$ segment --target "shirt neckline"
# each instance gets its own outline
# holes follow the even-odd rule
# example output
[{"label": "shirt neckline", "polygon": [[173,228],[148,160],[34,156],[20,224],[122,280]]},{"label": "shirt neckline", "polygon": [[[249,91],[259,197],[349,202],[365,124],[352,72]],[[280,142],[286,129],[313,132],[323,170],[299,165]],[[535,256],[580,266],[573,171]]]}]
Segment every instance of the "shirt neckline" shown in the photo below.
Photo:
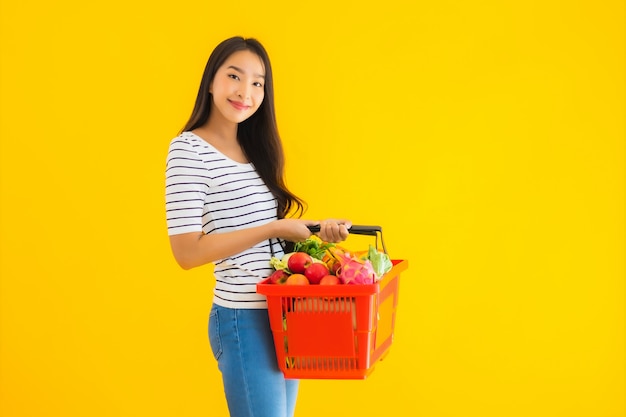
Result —
[{"label": "shirt neckline", "polygon": [[203,143],[208,146],[214,151],[220,155],[227,160],[239,166],[243,166],[250,167],[254,165],[250,162],[246,162],[244,163],[236,161],[224,154],[214,146],[205,140],[205,139],[191,131],[187,131],[183,132],[199,140]]}]

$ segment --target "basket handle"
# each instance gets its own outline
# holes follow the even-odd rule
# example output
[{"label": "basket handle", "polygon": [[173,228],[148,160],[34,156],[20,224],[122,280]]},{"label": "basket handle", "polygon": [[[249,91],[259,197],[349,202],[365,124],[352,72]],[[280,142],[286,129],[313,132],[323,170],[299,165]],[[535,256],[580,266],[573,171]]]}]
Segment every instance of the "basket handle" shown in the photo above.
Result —
[{"label": "basket handle", "polygon": [[[366,225],[352,225],[348,230],[349,234],[363,235],[376,236],[376,247],[378,247],[378,240],[380,235],[380,239],[384,253],[388,254],[387,253],[382,234],[382,226]],[[321,228],[320,225],[313,225],[311,226],[307,226],[309,230],[313,233],[319,232]]]}]

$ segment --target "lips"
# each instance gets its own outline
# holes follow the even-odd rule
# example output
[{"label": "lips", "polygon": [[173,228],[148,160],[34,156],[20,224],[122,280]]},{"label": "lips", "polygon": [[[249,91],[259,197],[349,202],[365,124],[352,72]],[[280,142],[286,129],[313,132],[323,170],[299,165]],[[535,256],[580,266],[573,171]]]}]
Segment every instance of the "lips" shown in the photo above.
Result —
[{"label": "lips", "polygon": [[229,102],[235,109],[240,110],[246,110],[250,108],[252,106],[245,105],[244,103],[236,101],[233,101],[229,100]]}]

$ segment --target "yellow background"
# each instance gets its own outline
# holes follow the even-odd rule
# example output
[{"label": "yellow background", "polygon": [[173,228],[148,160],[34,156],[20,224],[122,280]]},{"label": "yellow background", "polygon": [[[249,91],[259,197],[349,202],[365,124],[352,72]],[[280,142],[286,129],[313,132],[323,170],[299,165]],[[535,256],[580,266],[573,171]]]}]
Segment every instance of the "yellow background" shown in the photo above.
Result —
[{"label": "yellow background", "polygon": [[164,218],[163,179],[167,145],[189,116],[208,54],[220,40],[235,35],[258,37],[266,46],[273,60],[279,126],[288,154],[288,184],[309,203],[308,217],[345,216],[360,224],[382,224],[391,258],[409,260],[409,269],[402,275],[396,337],[389,355],[366,381],[302,381],[297,416],[554,417],[624,417],[624,1],[319,1],[315,2],[95,1],[0,1],[1,75],[0,81],[1,323],[0,414],[4,417],[227,416],[220,378],[208,345],[206,327],[212,284],[209,267],[184,272],[175,265],[169,249]]}]

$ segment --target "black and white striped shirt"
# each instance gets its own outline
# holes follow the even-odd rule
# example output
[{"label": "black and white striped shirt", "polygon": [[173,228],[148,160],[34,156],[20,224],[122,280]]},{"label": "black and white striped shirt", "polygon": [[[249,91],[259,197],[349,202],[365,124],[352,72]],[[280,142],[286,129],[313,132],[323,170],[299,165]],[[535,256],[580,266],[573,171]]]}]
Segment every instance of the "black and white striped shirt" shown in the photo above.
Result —
[{"label": "black and white striped shirt", "polygon": [[[166,172],[166,207],[168,235],[202,231],[206,234],[217,234],[262,225],[277,219],[277,204],[274,197],[259,176],[252,164],[234,162],[201,138],[191,132],[184,132],[171,141],[167,157]],[[269,241],[264,241],[238,254],[216,261],[214,270],[216,281],[214,292],[214,303],[231,308],[267,308],[266,297],[256,293],[256,283],[270,275],[273,270],[269,262],[271,254]],[[282,256],[283,250],[276,240],[272,239],[275,256]]]}]

